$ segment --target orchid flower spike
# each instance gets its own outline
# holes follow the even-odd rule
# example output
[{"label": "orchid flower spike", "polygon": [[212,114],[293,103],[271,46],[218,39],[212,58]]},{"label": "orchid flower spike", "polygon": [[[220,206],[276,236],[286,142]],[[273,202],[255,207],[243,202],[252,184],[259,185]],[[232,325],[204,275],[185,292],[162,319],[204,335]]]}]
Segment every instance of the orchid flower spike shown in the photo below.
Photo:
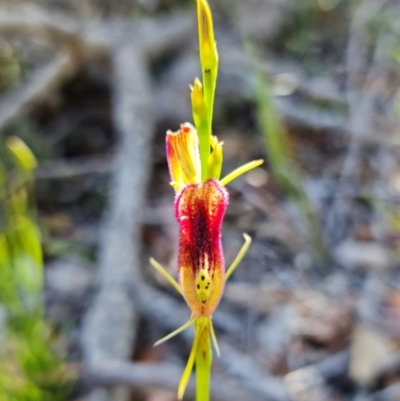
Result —
[{"label": "orchid flower spike", "polygon": [[179,227],[178,283],[154,258],[149,261],[184,298],[191,311],[191,318],[182,326],[156,343],[158,345],[168,340],[194,324],[195,328],[195,337],[190,355],[178,389],[178,400],[182,398],[194,364],[196,361],[197,393],[197,401],[208,401],[210,373],[212,360],[211,339],[219,356],[219,350],[212,322],[212,316],[220,301],[226,282],[232,274],[249,248],[252,239],[244,233],[245,242],[231,266],[226,271],[221,239],[222,222],[229,202],[229,196],[225,186],[237,177],[262,164],[264,160],[255,160],[238,168],[223,178],[220,178],[223,160],[223,143],[218,141],[217,137],[212,135],[212,112],[218,66],[218,56],[214,35],[211,10],[206,0],[197,0],[200,50],[200,58],[203,74],[204,87],[197,77],[192,87],[191,97],[194,126],[189,123],[182,124],[177,132],[168,131],[166,137],[166,148],[171,184],[175,191],[175,214]]}]

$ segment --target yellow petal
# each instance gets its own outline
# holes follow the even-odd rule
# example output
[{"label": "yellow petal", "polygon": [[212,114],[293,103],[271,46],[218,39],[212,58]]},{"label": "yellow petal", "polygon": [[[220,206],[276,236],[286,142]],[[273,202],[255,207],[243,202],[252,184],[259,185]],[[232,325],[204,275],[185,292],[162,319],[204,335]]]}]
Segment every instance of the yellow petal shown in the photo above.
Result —
[{"label": "yellow petal", "polygon": [[181,186],[187,184],[193,184],[200,183],[201,179],[201,170],[198,139],[196,130],[189,122],[181,125],[180,129],[176,132],[168,131],[166,138],[167,157],[168,161],[171,179],[175,186]]}]

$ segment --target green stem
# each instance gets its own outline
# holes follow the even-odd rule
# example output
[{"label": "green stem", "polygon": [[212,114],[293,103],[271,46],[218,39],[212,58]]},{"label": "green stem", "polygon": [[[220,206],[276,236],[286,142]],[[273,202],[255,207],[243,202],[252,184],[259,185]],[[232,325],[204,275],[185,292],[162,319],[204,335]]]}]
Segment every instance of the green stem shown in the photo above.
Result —
[{"label": "green stem", "polygon": [[196,353],[196,357],[195,361],[196,365],[196,401],[210,401],[210,377],[212,361],[212,352],[209,325],[210,323],[208,319],[204,317],[205,321],[201,318],[196,323],[196,330],[200,330],[199,344]]},{"label": "green stem", "polygon": [[205,182],[208,178],[208,160],[210,156],[210,142],[211,132],[209,127],[208,122],[207,112],[206,111],[197,119],[195,119],[196,127],[199,138],[200,157],[201,165],[201,180]]},{"label": "green stem", "polygon": [[212,135],[212,127],[213,113],[215,93],[216,88],[217,74],[217,65],[215,70],[203,70],[204,99],[207,108],[208,118],[208,135]]}]

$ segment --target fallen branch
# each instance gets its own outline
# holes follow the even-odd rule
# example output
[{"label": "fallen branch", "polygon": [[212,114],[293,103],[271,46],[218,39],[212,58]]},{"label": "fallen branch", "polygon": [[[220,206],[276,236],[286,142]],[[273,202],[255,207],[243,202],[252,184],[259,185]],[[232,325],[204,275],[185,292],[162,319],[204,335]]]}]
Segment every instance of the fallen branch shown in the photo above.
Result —
[{"label": "fallen branch", "polygon": [[43,100],[47,96],[62,83],[65,79],[73,74],[76,66],[72,58],[69,53],[63,52],[57,55],[53,60],[46,65],[33,72],[28,81],[24,83],[12,93],[4,97],[0,102],[0,127],[4,126],[27,111],[31,105]]},{"label": "fallen branch", "polygon": [[130,42],[137,42],[144,54],[154,56],[166,51],[179,47],[191,37],[190,32],[194,33],[195,25],[189,14],[180,12],[163,18],[152,19],[144,18],[133,24],[125,20],[102,20],[90,21],[73,19],[61,13],[49,11],[44,8],[30,4],[16,7],[0,7],[0,32],[4,33],[43,36],[57,46],[66,46],[72,48],[86,58],[95,55],[107,53],[113,49],[117,43]]},{"label": "fallen branch", "polygon": [[[120,137],[117,155],[116,167],[113,178],[109,215],[102,239],[99,272],[99,287],[98,292],[88,312],[83,326],[82,343],[86,363],[91,368],[102,365],[104,360],[112,359],[127,360],[131,357],[135,340],[137,324],[137,310],[129,295],[129,288],[136,280],[141,281],[141,275],[139,270],[140,216],[144,203],[144,196],[150,161],[150,149],[153,131],[150,102],[150,87],[144,56],[135,45],[127,44],[116,48],[112,56],[114,76],[113,111],[114,122]],[[90,399],[102,398],[116,401],[128,399],[128,393],[116,389],[104,394],[92,393]]]},{"label": "fallen branch", "polygon": [[286,387],[281,379],[270,375],[261,369],[251,356],[242,354],[227,344],[221,343],[221,361],[227,369],[227,373],[242,380],[246,385],[250,389],[269,401],[290,401],[289,395]]},{"label": "fallen branch", "polygon": [[61,159],[63,160],[57,160],[41,164],[35,173],[35,180],[52,179],[64,179],[73,178],[79,176],[94,174],[107,174],[111,172],[113,167],[110,158],[104,157],[89,157],[85,158],[81,158],[69,160]]},{"label": "fallen branch", "polygon": [[[83,379],[90,384],[101,387],[125,386],[131,388],[141,389],[152,388],[158,388],[168,390],[175,393],[177,387],[182,373],[183,367],[165,363],[154,364],[144,363],[131,363],[116,361],[106,361],[94,369],[83,372]],[[213,377],[213,382],[211,386],[211,394],[212,400],[219,401],[236,401],[249,400],[260,401],[265,399],[243,386],[243,384],[222,375],[215,374]],[[195,393],[195,385],[194,380],[190,380],[186,392],[185,398],[190,399],[194,397]]]},{"label": "fallen branch", "polygon": [[[351,133],[349,146],[342,165],[339,178],[332,192],[336,194],[348,194],[353,195],[357,192],[359,184],[362,144],[363,140],[374,136],[374,123],[373,119],[375,103],[374,94],[381,81],[375,78],[381,55],[380,48],[383,44],[382,40],[377,41],[374,50],[373,61],[365,74],[365,68],[368,64],[367,56],[368,50],[364,32],[366,25],[386,4],[389,0],[364,0],[355,10],[351,23],[346,55],[347,81],[347,99],[349,110],[349,132]],[[348,216],[351,212],[351,205],[347,202],[341,202],[340,209],[336,197],[325,216],[325,239],[333,243],[338,242],[346,233],[348,229],[347,224]]]},{"label": "fallen branch", "polygon": [[77,21],[57,12],[52,12],[40,7],[31,5],[15,7],[0,7],[0,33],[41,36],[56,48],[65,50],[50,63],[34,72],[27,83],[23,84],[12,93],[4,98],[0,104],[0,128],[9,123],[23,112],[27,111],[29,107],[38,102],[53,89],[76,71],[84,60],[104,54],[109,55],[119,43],[136,43],[144,58],[152,58],[183,45],[190,37],[190,32],[194,30],[192,21],[187,13],[176,13],[170,16],[158,20],[149,19],[132,24],[124,20],[112,21]]}]

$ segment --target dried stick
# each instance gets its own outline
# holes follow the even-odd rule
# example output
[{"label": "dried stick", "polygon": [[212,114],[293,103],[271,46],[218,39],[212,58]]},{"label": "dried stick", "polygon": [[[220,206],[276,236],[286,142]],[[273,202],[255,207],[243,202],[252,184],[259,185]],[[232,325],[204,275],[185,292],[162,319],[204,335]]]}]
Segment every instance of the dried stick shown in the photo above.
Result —
[{"label": "dried stick", "polygon": [[190,38],[190,33],[195,27],[192,19],[188,13],[179,12],[163,18],[151,19],[144,19],[133,24],[123,20],[112,21],[104,20],[89,21],[72,19],[62,14],[31,4],[17,7],[0,7],[0,32],[7,33],[43,36],[57,45],[68,46],[79,52],[84,57],[107,53],[113,49],[116,43],[131,41],[139,43],[143,53],[153,56],[180,46]]},{"label": "dried stick", "polygon": [[77,158],[70,160],[60,159],[42,164],[38,168],[35,173],[35,180],[52,179],[66,179],[84,175],[95,174],[97,175],[102,174],[107,174],[111,172],[111,161],[109,157],[86,157],[82,158]]},{"label": "dried stick", "polygon": [[[140,281],[138,250],[139,238],[140,215],[143,208],[145,187],[149,170],[150,148],[153,131],[150,102],[150,85],[144,58],[137,46],[126,44],[116,48],[112,56],[114,75],[113,114],[115,125],[120,136],[120,140],[112,188],[109,214],[101,245],[99,280],[99,291],[87,314],[83,328],[82,342],[85,359],[89,367],[101,366],[104,360],[111,359],[127,360],[131,356],[136,333],[137,317],[137,310],[129,295],[130,284]],[[127,400],[129,393],[116,389],[105,393],[101,391],[92,393],[90,399]]]},{"label": "dried stick", "polygon": [[[84,380],[91,384],[103,387],[123,385],[132,388],[159,388],[168,390],[175,392],[182,372],[182,368],[175,365],[164,363],[155,364],[143,363],[131,363],[116,361],[104,361],[102,365],[92,370],[87,370],[83,375]],[[249,400],[260,401],[265,399],[245,387],[239,382],[228,378],[223,375],[217,374],[213,376],[213,383],[211,387],[211,395],[213,400],[218,401],[236,401]],[[195,393],[195,381],[190,379],[185,398],[192,399]]]},{"label": "dried stick", "polygon": [[187,13],[176,13],[158,20],[146,19],[133,25],[122,20],[116,22],[104,21],[77,21],[56,12],[51,12],[37,6],[28,5],[16,7],[0,7],[0,33],[31,35],[42,37],[59,49],[63,49],[62,53],[56,56],[54,60],[34,73],[28,82],[15,90],[0,103],[0,128],[7,124],[29,107],[41,100],[51,89],[60,84],[77,70],[84,60],[110,54],[118,43],[132,42],[137,44],[145,58],[150,58],[183,45],[190,37],[190,33],[194,28],[192,21]]},{"label": "dried stick", "polygon": [[2,127],[21,115],[34,103],[42,100],[63,81],[74,73],[75,69],[75,64],[69,53],[64,52],[59,54],[50,62],[33,73],[28,82],[23,84],[12,93],[4,97],[0,102],[0,127]]},{"label": "dried stick", "polygon": [[[367,70],[368,62],[366,58],[367,50],[365,40],[362,34],[365,24],[384,7],[388,0],[364,0],[355,11],[351,22],[346,57],[347,79],[347,99],[349,110],[349,130],[351,134],[349,146],[334,193],[349,195],[348,190],[354,191],[356,186],[361,154],[361,139],[369,137],[373,129],[372,119],[374,102],[372,92],[377,84],[375,79],[378,50],[379,40],[375,46],[372,64]],[[325,239],[331,238],[336,243],[347,229],[338,213],[338,202],[340,198],[335,198],[326,216]],[[347,201],[344,205],[349,214],[350,205]],[[361,90],[357,89],[361,86]]]},{"label": "dried stick", "polygon": [[290,399],[286,388],[282,380],[269,374],[261,369],[251,356],[244,355],[227,344],[221,343],[221,362],[225,365],[228,370],[228,373],[243,380],[247,387],[264,398],[271,401],[290,401]]}]

